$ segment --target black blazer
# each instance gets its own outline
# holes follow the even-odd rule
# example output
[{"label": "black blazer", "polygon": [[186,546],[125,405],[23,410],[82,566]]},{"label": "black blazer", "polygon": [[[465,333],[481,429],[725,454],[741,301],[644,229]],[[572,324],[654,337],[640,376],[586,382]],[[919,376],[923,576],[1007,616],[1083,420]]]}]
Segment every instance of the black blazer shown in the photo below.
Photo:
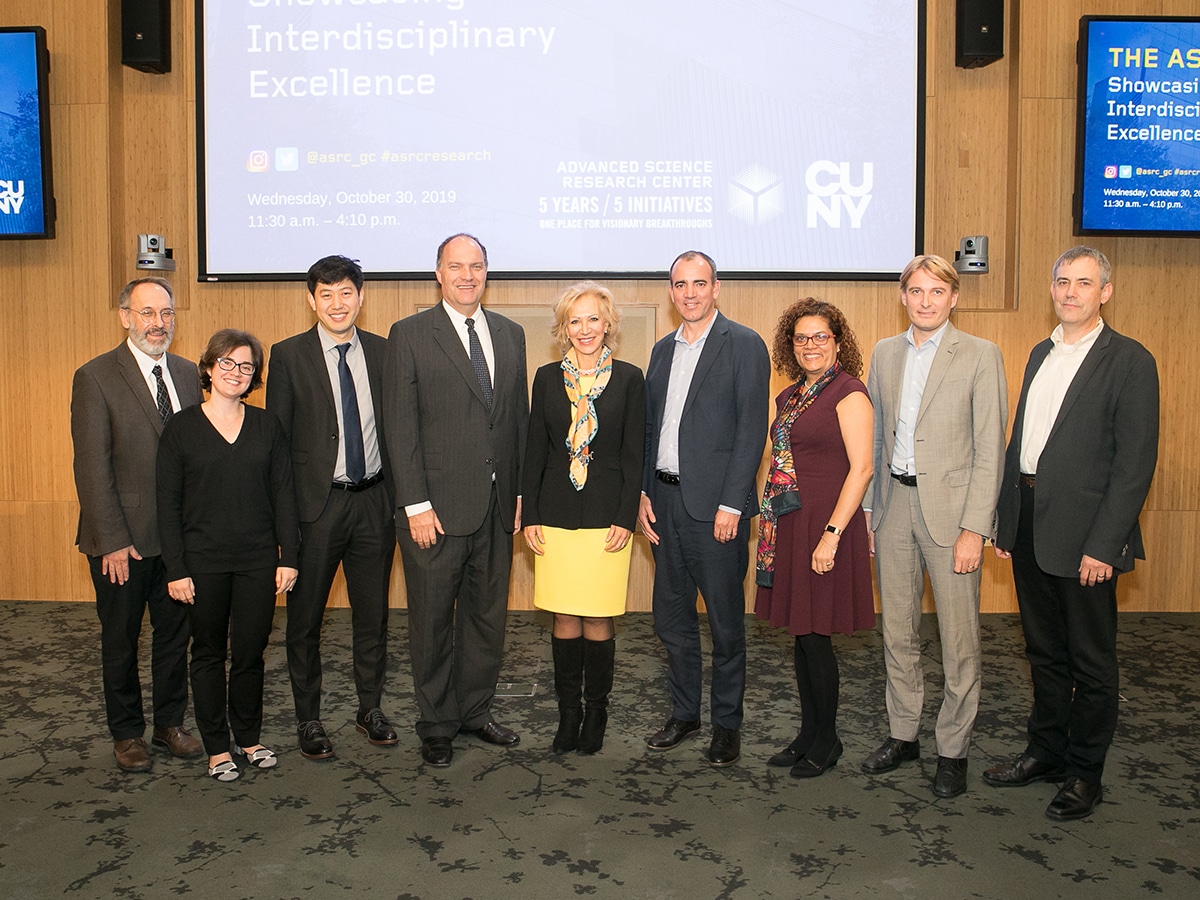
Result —
[{"label": "black blazer", "polygon": [[[336,465],[341,426],[332,387],[317,330],[318,326],[271,346],[265,405],[278,417],[290,442],[294,482],[300,521],[307,523],[317,520],[327,504]],[[384,478],[390,500],[394,500],[394,490],[383,424],[383,372],[386,358],[387,340],[358,328],[358,334],[366,361]]]},{"label": "black blazer", "polygon": [[486,519],[494,474],[500,513],[506,532],[513,529],[528,419],[528,405],[525,334],[520,325],[481,306],[492,337],[495,367],[493,408],[489,413],[468,356],[441,302],[436,306],[396,322],[389,333],[386,370],[385,427],[396,487],[397,527],[407,532],[406,506],[429,501],[448,535],[474,534]]},{"label": "black blazer", "polygon": [[[1156,467],[1159,423],[1159,385],[1155,360],[1141,344],[1104,326],[1069,388],[1038,463],[1034,511],[1035,551],[1038,566],[1053,576],[1076,578],[1084,554],[1110,565],[1118,572],[1133,570],[1135,558],[1145,558],[1138,519]],[[1020,514],[1019,462],[1025,409],[1029,386],[1053,345],[1049,338],[1035,346],[1027,364],[1006,456],[1004,479],[999,500],[996,546],[1005,551],[1013,548]]]},{"label": "black blazer", "polygon": [[563,528],[606,528],[613,524],[634,530],[640,500],[645,428],[645,387],[641,370],[629,363],[614,359],[609,384],[595,402],[598,430],[590,446],[591,457],[584,489],[576,491],[569,478],[570,457],[565,443],[574,412],[566,394],[560,362],[544,365],[534,373],[527,445],[523,470],[523,525],[544,525]]},{"label": "black blazer", "polygon": [[[689,515],[699,521],[714,521],[719,505],[741,510],[744,517],[753,517],[758,511],[755,478],[762,459],[768,430],[770,403],[769,389],[770,367],[768,351],[761,337],[753,330],[732,321],[718,312],[700,357],[683,408],[679,435],[682,500]],[[657,490],[655,467],[675,344],[675,331],[655,343],[646,373],[647,415],[642,491],[654,502]]]}]

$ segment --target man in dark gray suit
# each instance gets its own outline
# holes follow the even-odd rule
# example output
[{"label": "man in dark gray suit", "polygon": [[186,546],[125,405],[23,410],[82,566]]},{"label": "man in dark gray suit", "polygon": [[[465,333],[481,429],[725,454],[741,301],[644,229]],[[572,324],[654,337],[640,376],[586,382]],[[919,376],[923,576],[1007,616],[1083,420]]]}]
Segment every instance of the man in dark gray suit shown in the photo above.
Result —
[{"label": "man in dark gray suit", "polygon": [[397,532],[407,586],[410,650],[419,716],[422,758],[434,768],[451,765],[454,735],[465,731],[495,745],[512,746],[519,736],[493,720],[491,708],[503,647],[512,552],[512,533],[520,528],[519,468],[524,455],[528,416],[525,334],[519,325],[480,306],[487,275],[487,251],[475,237],[458,233],[438,247],[436,275],[442,291],[441,304],[395,323],[390,331],[386,370],[385,429],[395,479]]},{"label": "man in dark gray suit", "polygon": [[315,327],[272,346],[266,404],[279,418],[290,441],[301,533],[299,576],[288,596],[287,656],[297,718],[300,752],[308,759],[327,759],[335,752],[320,720],[321,669],[320,632],[328,595],[339,565],[343,567],[352,616],[353,666],[358,699],[356,729],[375,745],[395,745],[399,739],[380,707],[387,660],[388,590],[394,553],[394,497],[383,429],[383,375],[387,340],[355,327],[364,299],[362,270],[355,261],[341,255],[321,258],[308,272],[308,301],[318,318]]},{"label": "man in dark gray suit", "polygon": [[145,724],[136,652],[142,621],[148,606],[153,629],[152,652],[153,743],[167,748],[175,757],[192,759],[202,755],[201,743],[182,726],[187,703],[186,651],[190,634],[186,607],[169,599],[161,560],[155,488],[155,459],[163,425],[172,414],[202,400],[197,366],[167,352],[176,326],[173,293],[167,280],[151,276],[129,282],[120,293],[118,317],[128,336],[125,342],[80,367],[74,374],[71,405],[74,470],[80,509],[76,543],[88,559],[101,627],[102,670],[107,720],[118,765],[128,772],[150,771],[152,763],[144,738]]},{"label": "man in dark gray suit", "polygon": [[748,565],[750,520],[756,512],[755,479],[767,434],[770,366],[767,348],[757,333],[726,318],[715,308],[720,288],[713,259],[697,251],[687,251],[677,258],[670,269],[670,297],[683,322],[678,330],[655,343],[647,370],[646,448],[639,524],[652,546],[656,566],[652,600],[655,629],[668,654],[668,683],[673,709],[665,726],[646,741],[650,750],[666,751],[699,730],[703,669],[696,590],[704,597],[713,644],[711,702],[712,738],[707,757],[713,767],[731,766],[739,757],[745,680],[744,581]]},{"label": "man in dark gray suit", "polygon": [[1159,422],[1159,385],[1155,360],[1141,344],[1114,331],[1100,315],[1113,290],[1111,264],[1101,251],[1078,246],[1064,253],[1054,264],[1051,289],[1054,311],[1059,321],[1050,338],[1035,346],[1027,364],[1007,454],[998,510],[996,553],[1011,560],[1034,692],[1026,749],[1010,762],[984,771],[984,781],[996,787],[1018,787],[1041,781],[1063,782],[1045,812],[1053,820],[1075,820],[1090,815],[1103,796],[1101,776],[1118,717],[1119,691],[1116,578],[1145,556],[1138,519],[1156,468]]}]

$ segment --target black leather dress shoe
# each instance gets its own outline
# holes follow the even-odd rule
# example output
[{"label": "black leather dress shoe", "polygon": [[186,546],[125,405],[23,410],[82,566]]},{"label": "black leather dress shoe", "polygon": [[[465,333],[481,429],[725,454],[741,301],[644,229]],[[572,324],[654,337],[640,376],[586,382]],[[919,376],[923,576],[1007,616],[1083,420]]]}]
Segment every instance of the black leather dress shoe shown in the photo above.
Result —
[{"label": "black leather dress shoe", "polygon": [[445,737],[430,737],[423,739],[421,747],[421,755],[424,762],[432,767],[441,768],[449,767],[453,757],[453,748],[452,739]]},{"label": "black leather dress shoe", "polygon": [[1063,767],[1059,764],[1040,761],[1023,752],[1010,762],[987,769],[982,776],[983,780],[990,785],[998,787],[1019,787],[1042,781],[1059,782],[1064,776]]},{"label": "black leather dress shoe", "polygon": [[356,730],[365,735],[371,745],[388,746],[397,744],[399,739],[395,731],[383,713],[378,707],[365,711],[360,711],[356,717]]},{"label": "black leather dress shoe", "polygon": [[811,778],[819,776],[835,765],[842,754],[844,749],[841,741],[837,740],[824,760],[818,761],[806,756],[801,758],[791,767],[790,776],[800,778]]},{"label": "black leather dress shoe", "polygon": [[513,746],[519,743],[519,735],[513,731],[492,720],[480,728],[470,731],[471,734],[488,743],[499,746]]},{"label": "black leather dress shoe", "polygon": [[720,768],[730,766],[737,762],[740,757],[740,734],[738,730],[728,729],[721,726],[713,725],[713,734],[707,756],[710,765],[716,768]]},{"label": "black leather dress shoe", "polygon": [[933,791],[938,797],[951,798],[962,794],[966,789],[966,775],[968,764],[966,758],[947,758],[939,755],[936,772],[933,782]]},{"label": "black leather dress shoe", "polygon": [[331,743],[320,721],[316,720],[311,720],[300,723],[297,728],[300,752],[305,758],[318,760],[334,757],[334,751]]},{"label": "black leather dress shoe", "polygon": [[890,737],[863,761],[860,767],[862,771],[868,774],[881,774],[894,770],[899,767],[902,762],[920,759],[919,741],[903,741]]},{"label": "black leather dress shoe", "polygon": [[768,758],[767,765],[772,767],[789,768],[795,765],[806,753],[811,746],[811,740],[806,740],[802,743],[800,735],[798,735],[787,747]]},{"label": "black leather dress shoe", "polygon": [[701,726],[700,720],[686,721],[672,717],[667,722],[665,726],[646,741],[649,749],[657,751],[663,751],[671,749],[676,746],[685,738],[699,731]]},{"label": "black leather dress shoe", "polygon": [[1066,780],[1045,811],[1045,815],[1049,818],[1061,821],[1080,819],[1090,815],[1097,804],[1101,802],[1103,794],[1101,783],[1084,781],[1076,777],[1071,777]]}]

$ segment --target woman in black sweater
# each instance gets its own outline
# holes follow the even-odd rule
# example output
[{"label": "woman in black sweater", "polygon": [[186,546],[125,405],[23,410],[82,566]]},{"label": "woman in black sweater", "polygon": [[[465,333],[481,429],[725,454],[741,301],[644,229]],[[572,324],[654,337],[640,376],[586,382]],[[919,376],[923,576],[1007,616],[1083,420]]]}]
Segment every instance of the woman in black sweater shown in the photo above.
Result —
[{"label": "woman in black sweater", "polygon": [[[262,384],[263,352],[261,343],[251,334],[226,328],[213,335],[199,363],[202,387],[210,393],[207,401],[173,415],[164,427],[157,456],[157,483],[162,552],[170,597],[188,605],[192,631],[191,682],[196,722],[209,758],[207,774],[219,781],[233,781],[240,773],[230,754],[231,727],[235,753],[251,766],[270,769],[278,760],[260,741],[263,700],[263,655],[270,633],[277,593],[289,590],[296,580],[299,534],[288,443],[281,425],[271,412],[244,404],[243,398]],[[231,657],[227,683],[225,669],[227,643]]]}]

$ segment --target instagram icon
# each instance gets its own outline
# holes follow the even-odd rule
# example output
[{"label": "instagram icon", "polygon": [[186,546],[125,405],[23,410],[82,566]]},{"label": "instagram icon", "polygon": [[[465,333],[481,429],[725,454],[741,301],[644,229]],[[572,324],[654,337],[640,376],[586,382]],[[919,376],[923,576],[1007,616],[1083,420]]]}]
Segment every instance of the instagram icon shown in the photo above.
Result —
[{"label": "instagram icon", "polygon": [[269,152],[266,150],[252,150],[249,154],[246,166],[248,172],[264,172],[268,171],[270,167],[269,160]]}]

